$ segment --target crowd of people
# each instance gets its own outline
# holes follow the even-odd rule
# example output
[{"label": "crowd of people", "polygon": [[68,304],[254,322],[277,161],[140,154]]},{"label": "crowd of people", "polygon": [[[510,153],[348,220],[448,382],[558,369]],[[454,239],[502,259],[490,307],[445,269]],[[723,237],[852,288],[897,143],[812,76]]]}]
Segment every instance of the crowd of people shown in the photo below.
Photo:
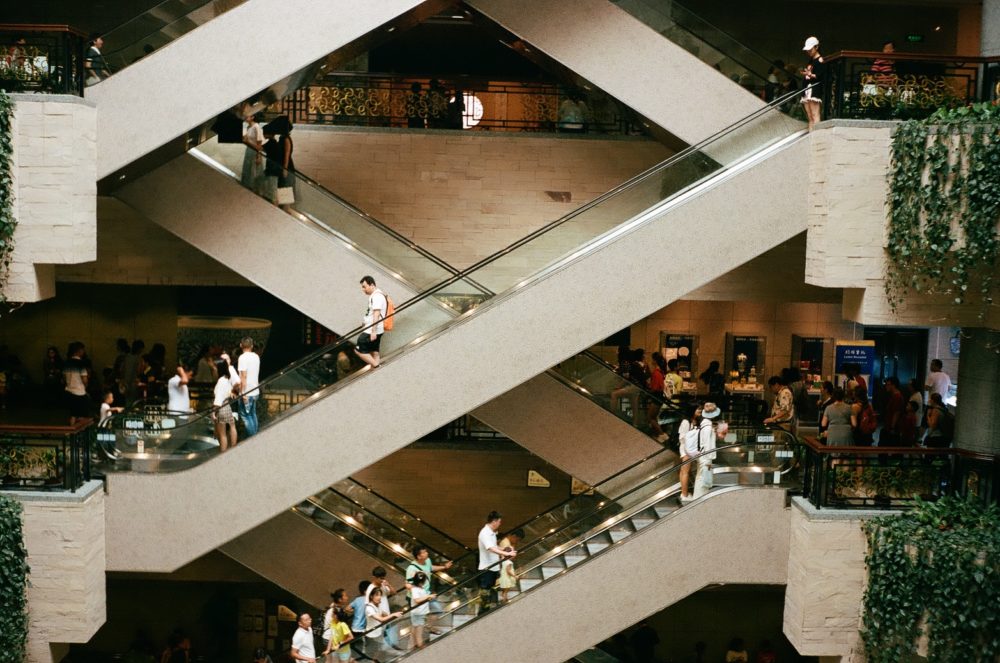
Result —
[{"label": "crowd of people", "polygon": [[770,640],[766,639],[761,641],[754,651],[752,656],[743,638],[733,637],[729,642],[724,654],[720,657],[709,655],[709,645],[704,641],[695,642],[692,653],[679,659],[670,657],[664,658],[658,655],[656,651],[661,642],[659,634],[648,620],[643,620],[629,633],[621,632],[608,641],[601,644],[600,648],[606,651],[622,663],[708,663],[708,661],[721,661],[725,663],[777,663],[777,653]]},{"label": "crowd of people", "polygon": [[[877,404],[869,398],[869,387],[857,364],[845,366],[846,380],[842,386],[835,386],[832,381],[823,381],[817,403],[819,416],[818,427],[820,439],[830,446],[921,446],[944,448],[952,444],[954,432],[954,416],[944,403],[951,388],[951,379],[943,370],[943,364],[939,358],[930,362],[930,372],[924,385],[912,378],[904,388],[897,377],[889,376],[876,386]],[[774,398],[770,414],[762,423],[780,427],[792,432],[797,432],[806,390],[798,371],[769,378],[768,385]]]}]

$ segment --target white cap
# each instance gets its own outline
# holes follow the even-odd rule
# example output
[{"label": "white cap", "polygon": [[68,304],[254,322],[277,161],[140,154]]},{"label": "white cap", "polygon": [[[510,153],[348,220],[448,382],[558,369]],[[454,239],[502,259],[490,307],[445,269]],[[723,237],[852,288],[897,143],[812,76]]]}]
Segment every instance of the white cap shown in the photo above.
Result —
[{"label": "white cap", "polygon": [[808,51],[818,46],[820,42],[815,36],[811,36],[806,39],[802,51]]}]

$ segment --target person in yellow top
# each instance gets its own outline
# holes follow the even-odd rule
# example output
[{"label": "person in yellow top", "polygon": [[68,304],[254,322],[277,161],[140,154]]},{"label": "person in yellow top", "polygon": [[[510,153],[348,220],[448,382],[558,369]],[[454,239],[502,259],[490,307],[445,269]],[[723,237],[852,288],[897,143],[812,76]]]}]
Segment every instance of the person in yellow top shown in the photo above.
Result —
[{"label": "person in yellow top", "polygon": [[353,635],[349,626],[343,619],[343,614],[340,609],[334,609],[331,613],[331,637],[326,650],[322,655],[327,656],[336,648],[336,659],[343,662],[348,662],[352,661],[350,643],[353,639]]}]

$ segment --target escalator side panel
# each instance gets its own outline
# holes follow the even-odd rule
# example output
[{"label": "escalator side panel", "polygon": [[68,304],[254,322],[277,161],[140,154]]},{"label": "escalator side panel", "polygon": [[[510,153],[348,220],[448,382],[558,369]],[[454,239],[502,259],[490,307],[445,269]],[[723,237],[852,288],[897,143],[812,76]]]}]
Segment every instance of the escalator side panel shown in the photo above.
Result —
[{"label": "escalator side panel", "polygon": [[[217,459],[170,475],[112,474],[108,479],[108,570],[170,571],[252,528],[341,478],[346,477],[521,383],[636,320],[646,316],[806,229],[809,141],[799,137],[690,191],[645,214],[649,222],[617,231],[613,238],[516,289],[487,302],[473,314],[457,321],[330,396],[315,395],[309,403]],[[693,245],[704,248],[697,251],[677,251]]]},{"label": "escalator side panel", "polygon": [[762,107],[763,102],[677,45],[662,36],[607,0],[468,0],[471,6],[622,102],[687,144],[694,144]]},{"label": "escalator side panel", "polygon": [[[370,577],[372,568],[379,562],[289,509],[270,520],[221,546],[219,550],[261,576],[275,583],[309,605],[318,606],[327,605],[330,601],[330,592],[337,588],[345,588],[352,597],[356,595],[358,580]],[[390,584],[397,588],[402,587],[403,579],[393,567],[385,566]]]},{"label": "escalator side panel", "polygon": [[472,415],[571,475],[591,485],[633,463],[660,450],[661,445],[592,402],[568,389],[551,376],[543,373],[505,393],[473,411]]}]

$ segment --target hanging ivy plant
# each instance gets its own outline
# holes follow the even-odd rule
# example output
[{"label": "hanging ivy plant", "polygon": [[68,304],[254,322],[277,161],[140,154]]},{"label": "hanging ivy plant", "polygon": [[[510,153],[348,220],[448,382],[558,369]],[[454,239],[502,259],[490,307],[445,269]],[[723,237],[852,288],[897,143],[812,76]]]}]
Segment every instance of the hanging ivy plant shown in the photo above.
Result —
[{"label": "hanging ivy plant", "polygon": [[13,175],[12,168],[13,148],[12,123],[14,102],[4,90],[0,90],[0,303],[5,302],[4,290],[9,272],[10,262],[13,250],[14,234],[17,224],[13,211]]},{"label": "hanging ivy plant", "polygon": [[939,663],[965,663],[994,662],[1000,653],[1000,509],[959,498],[947,497],[933,503],[917,501],[916,508],[905,514],[872,519],[863,525],[868,542],[867,556],[868,582],[864,597],[863,638],[869,663],[900,663],[917,653],[919,638],[926,637],[927,659]]},{"label": "hanging ivy plant", "polygon": [[893,136],[891,168],[889,173],[890,207],[887,250],[889,257],[886,282],[886,294],[894,310],[909,291],[950,295],[955,303],[977,302],[983,305],[982,315],[993,301],[998,253],[997,227],[1000,222],[1000,106],[985,103],[956,109],[941,109],[926,119],[903,122]]},{"label": "hanging ivy plant", "polygon": [[0,494],[0,663],[19,663],[23,660],[27,637],[28,622],[25,593],[29,569],[26,560],[27,555],[23,542],[21,514],[21,504],[12,498]]}]

